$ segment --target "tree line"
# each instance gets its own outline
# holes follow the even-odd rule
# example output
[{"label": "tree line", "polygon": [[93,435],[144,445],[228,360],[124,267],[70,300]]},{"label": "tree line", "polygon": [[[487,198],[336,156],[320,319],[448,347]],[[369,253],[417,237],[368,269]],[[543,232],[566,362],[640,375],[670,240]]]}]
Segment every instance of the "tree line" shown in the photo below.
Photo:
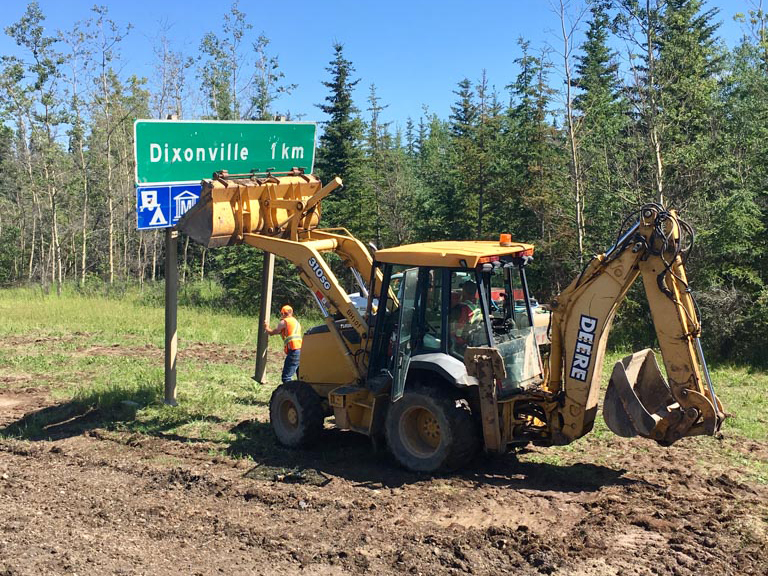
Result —
[{"label": "tree line", "polygon": [[[451,111],[446,119],[424,107],[400,125],[387,121],[386,106],[370,81],[364,99],[354,101],[360,79],[342,43],[331,46],[324,101],[317,104],[322,122],[315,171],[324,182],[338,174],[346,185],[323,202],[323,226],[344,226],[361,239],[379,247],[439,239],[493,239],[502,231],[538,246],[529,277],[535,293],[543,302],[565,286],[595,254],[611,246],[622,219],[648,201],[677,209],[697,232],[689,264],[691,283],[701,308],[707,346],[717,357],[766,363],[760,336],[768,326],[766,243],[768,147],[768,19],[759,0],[744,5],[742,39],[730,50],[719,35],[718,13],[702,0],[559,0],[552,5],[559,24],[558,40],[539,47],[519,38],[507,86],[492,86],[482,68],[456,83]],[[46,34],[43,11],[33,1],[20,20],[6,29],[24,55],[3,57],[0,76],[0,284],[37,283],[60,290],[66,281],[79,286],[153,282],[162,276],[163,244],[159,233],[136,231],[132,127],[134,118],[270,119],[295,116],[281,107],[281,97],[300,88],[283,74],[266,36],[257,34],[236,1],[227,11],[218,30],[205,35],[193,54],[174,49],[164,34],[156,44],[154,78],[125,74],[120,53],[132,30],[111,20],[107,8],[97,7],[70,30]],[[253,288],[262,260],[247,247],[209,252],[183,241],[180,248],[183,281],[212,278],[225,288],[224,300],[238,309],[252,310],[259,302]],[[640,293],[632,292],[617,322],[616,339],[627,346],[653,341],[652,327]],[[303,305],[309,296],[285,261],[277,266],[276,296]]]}]

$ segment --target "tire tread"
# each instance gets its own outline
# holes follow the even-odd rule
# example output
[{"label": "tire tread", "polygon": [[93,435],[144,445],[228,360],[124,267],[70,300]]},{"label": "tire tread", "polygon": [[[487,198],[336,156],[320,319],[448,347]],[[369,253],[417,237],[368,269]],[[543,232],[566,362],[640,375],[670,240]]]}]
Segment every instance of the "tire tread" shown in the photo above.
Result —
[{"label": "tire tread", "polygon": [[[394,457],[402,466],[412,471],[427,472],[450,471],[463,467],[477,454],[479,446],[479,428],[467,404],[454,392],[443,387],[425,384],[417,384],[405,392],[412,397],[419,395],[430,398],[443,413],[449,428],[447,432],[453,440],[447,451],[444,459],[433,469],[423,469],[423,461],[414,459],[410,454],[401,448],[397,438],[393,437],[397,428],[391,423],[385,426],[387,442]],[[405,396],[399,402],[406,400]]]},{"label": "tire tread", "polygon": [[[270,399],[269,408],[270,420],[279,442],[287,447],[303,447],[312,444],[317,438],[323,426],[324,416],[320,398],[314,390],[308,385],[299,381],[293,380],[277,387],[273,392]],[[299,427],[300,431],[297,440],[289,443],[280,438],[274,424],[274,416],[275,404],[283,393],[289,395],[299,409],[300,414]]]}]

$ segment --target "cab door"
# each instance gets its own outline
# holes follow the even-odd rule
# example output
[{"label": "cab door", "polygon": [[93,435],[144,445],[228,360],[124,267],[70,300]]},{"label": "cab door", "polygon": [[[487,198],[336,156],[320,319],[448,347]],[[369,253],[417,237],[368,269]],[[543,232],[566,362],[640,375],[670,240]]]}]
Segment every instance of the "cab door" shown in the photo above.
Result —
[{"label": "cab door", "polygon": [[402,283],[399,290],[400,306],[396,338],[397,338],[393,376],[392,401],[396,401],[403,396],[406,378],[414,344],[414,326],[418,281],[418,268],[412,268],[404,272]]}]

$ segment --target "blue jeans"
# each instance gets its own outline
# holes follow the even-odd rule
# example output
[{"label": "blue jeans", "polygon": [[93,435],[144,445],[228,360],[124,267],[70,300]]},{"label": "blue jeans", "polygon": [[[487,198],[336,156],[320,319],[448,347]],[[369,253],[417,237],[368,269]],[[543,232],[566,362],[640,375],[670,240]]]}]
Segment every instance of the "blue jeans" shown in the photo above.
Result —
[{"label": "blue jeans", "polygon": [[298,350],[290,350],[286,355],[281,378],[283,383],[291,381],[296,373],[299,366],[300,356],[300,349]]}]

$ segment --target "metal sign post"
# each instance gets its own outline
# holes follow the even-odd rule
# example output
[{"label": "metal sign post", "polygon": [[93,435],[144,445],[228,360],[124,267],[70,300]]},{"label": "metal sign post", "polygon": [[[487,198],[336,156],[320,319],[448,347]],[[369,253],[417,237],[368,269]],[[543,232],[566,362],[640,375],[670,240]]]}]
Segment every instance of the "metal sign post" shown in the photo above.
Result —
[{"label": "metal sign post", "polygon": [[266,370],[268,343],[269,337],[264,328],[264,323],[269,321],[271,314],[271,306],[273,282],[274,262],[275,258],[273,253],[264,252],[262,276],[262,299],[260,308],[259,323],[259,329],[257,345],[257,353],[255,371],[253,378],[258,383],[263,383]]},{"label": "metal sign post", "polygon": [[178,348],[177,327],[177,303],[178,281],[177,251],[178,243],[178,231],[173,228],[167,228],[165,238],[166,251],[165,264],[165,375],[164,384],[165,396],[164,401],[166,405],[176,406],[176,361]]}]

